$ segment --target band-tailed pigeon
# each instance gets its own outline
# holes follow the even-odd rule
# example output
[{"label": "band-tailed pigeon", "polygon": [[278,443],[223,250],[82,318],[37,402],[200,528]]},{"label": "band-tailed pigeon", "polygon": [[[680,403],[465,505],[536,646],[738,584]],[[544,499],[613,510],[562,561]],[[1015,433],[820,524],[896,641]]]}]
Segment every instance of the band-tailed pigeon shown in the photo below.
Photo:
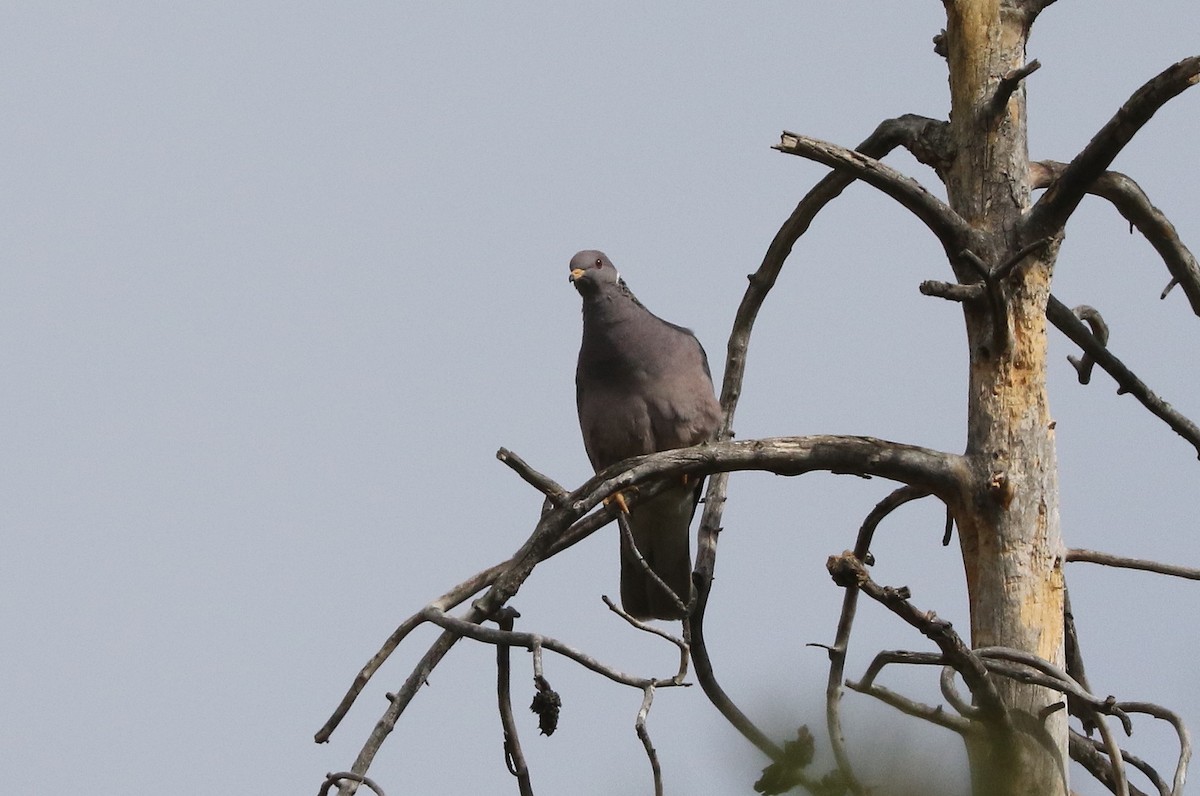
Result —
[{"label": "band-tailed pigeon", "polygon": [[[691,331],[658,318],[644,307],[630,291],[605,253],[588,249],[575,254],[570,263],[570,278],[583,300],[583,333],[576,374],[577,406],[585,449],[596,471],[629,457],[698,444],[712,439],[722,420],[705,352]],[[700,494],[702,479],[690,478],[631,508],[628,519],[634,543],[651,570],[687,605],[691,595],[689,528]],[[650,579],[623,542],[621,554],[621,602],[626,612],[638,619],[679,619],[685,615],[661,586]]]}]

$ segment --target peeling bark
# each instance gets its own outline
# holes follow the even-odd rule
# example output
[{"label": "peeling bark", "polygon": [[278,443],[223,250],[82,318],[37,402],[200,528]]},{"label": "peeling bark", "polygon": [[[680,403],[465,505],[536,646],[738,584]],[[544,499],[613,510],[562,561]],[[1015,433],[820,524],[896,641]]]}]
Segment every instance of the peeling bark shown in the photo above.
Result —
[{"label": "peeling bark", "polygon": [[[1055,442],[1046,389],[1046,309],[1058,242],[1048,241],[987,286],[992,301],[963,303],[970,353],[967,457],[973,470],[973,493],[957,519],[969,593],[972,647],[999,645],[1026,651],[1060,665],[1063,661],[1063,577]],[[1024,59],[1028,17],[1021,5],[1010,0],[962,0],[946,3],[948,22],[946,38],[952,102],[950,134],[957,157],[946,175],[950,205],[985,241],[972,264],[966,257],[953,265],[960,283],[978,282],[981,264],[992,271],[1035,241],[1022,239],[1021,221],[1030,204],[1024,86],[1005,82],[1006,76],[1028,74]],[[1018,728],[1005,744],[971,737],[967,743],[975,795],[1066,794],[1067,728],[1065,710],[1040,718],[1062,695],[1038,686],[999,678],[996,685]]]}]

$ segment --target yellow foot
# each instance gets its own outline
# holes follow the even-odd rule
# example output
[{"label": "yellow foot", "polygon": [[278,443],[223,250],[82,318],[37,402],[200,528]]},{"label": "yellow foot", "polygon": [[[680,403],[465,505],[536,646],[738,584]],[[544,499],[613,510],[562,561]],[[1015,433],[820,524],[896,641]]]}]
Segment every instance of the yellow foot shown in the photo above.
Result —
[{"label": "yellow foot", "polygon": [[622,492],[616,492],[604,501],[606,504],[611,503],[615,503],[618,509],[624,514],[628,515],[629,509]]}]

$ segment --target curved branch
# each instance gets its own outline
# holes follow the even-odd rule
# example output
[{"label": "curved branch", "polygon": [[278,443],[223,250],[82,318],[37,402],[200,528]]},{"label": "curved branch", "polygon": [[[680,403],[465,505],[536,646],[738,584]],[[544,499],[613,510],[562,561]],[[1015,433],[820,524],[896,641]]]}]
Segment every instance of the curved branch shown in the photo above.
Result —
[{"label": "curved branch", "polygon": [[[411,632],[425,621],[420,611],[403,621],[359,672],[339,704],[325,724],[313,737],[318,744],[327,742],[371,678]],[[496,579],[507,570],[514,560],[508,559],[479,572],[457,585],[429,604],[443,611],[451,610],[479,592],[495,583]],[[594,513],[574,523],[560,536],[554,539],[544,558],[554,556],[586,538],[612,520],[613,514],[607,510]],[[632,499],[633,505],[652,497],[670,485],[663,483],[647,485]],[[516,470],[526,464],[516,455],[502,448],[497,457]],[[569,493],[562,489],[561,503]],[[525,478],[531,483],[537,486],[533,479]]]},{"label": "curved branch", "polygon": [[1047,305],[1046,318],[1093,359],[1095,363],[1112,376],[1120,387],[1120,391],[1131,394],[1151,412],[1167,423],[1169,427],[1195,447],[1200,455],[1200,428],[1153,392],[1118,359],[1099,343],[1088,328],[1061,302],[1051,294]]},{"label": "curved branch", "polygon": [[[687,620],[690,631],[692,658],[698,683],[709,700],[732,726],[765,755],[777,764],[786,761],[785,750],[775,743],[732,701],[716,679],[711,659],[708,653],[704,630],[705,611],[710,589],[701,586],[702,578],[694,572],[693,579],[697,585],[694,607]],[[706,583],[711,584],[711,575]]]},{"label": "curved branch", "polygon": [[344,782],[349,782],[366,785],[373,792],[379,796],[385,796],[384,790],[377,785],[371,778],[349,772],[339,772],[335,773],[328,773],[319,791],[319,796],[325,796],[332,786]]},{"label": "curved branch", "polygon": [[603,664],[585,653],[553,638],[531,633],[490,628],[446,614],[432,607],[428,607],[421,613],[424,618],[448,631],[473,640],[494,645],[503,645],[523,648],[531,651],[538,647],[557,653],[578,663],[586,668],[619,684],[641,689],[651,685],[667,686],[684,686],[688,684],[676,682],[674,678],[647,678],[630,675]]},{"label": "curved branch", "polygon": [[1107,169],[1120,152],[1164,104],[1200,80],[1200,56],[1192,56],[1172,65],[1138,89],[1069,164],[1058,178],[1027,213],[1024,225],[1028,232],[1023,238],[1028,239],[1051,237],[1060,232],[1084,195]]},{"label": "curved branch", "polygon": [[[1072,760],[1080,764],[1097,780],[1111,790],[1115,788],[1115,782],[1113,768],[1102,744],[1072,729],[1069,733],[1069,754]],[[1121,755],[1124,761],[1138,768],[1154,783],[1161,796],[1169,796],[1169,792],[1155,770],[1147,766],[1142,761],[1121,750]],[[1131,796],[1149,796],[1144,792],[1129,783],[1128,788]]]},{"label": "curved branch", "polygon": [[[718,439],[730,439],[732,422],[740,395],[750,337],[758,313],[795,243],[808,229],[818,213],[856,179],[853,175],[839,171],[833,171],[817,183],[800,201],[772,239],[757,271],[748,277],[750,283],[738,307],[727,347],[726,368],[719,400],[726,414]],[[898,147],[904,146],[920,161],[939,169],[948,158],[944,141],[946,122],[910,114],[884,121],[857,146],[857,151],[872,158],[880,159]]]},{"label": "curved branch", "polygon": [[[1087,192],[1107,200],[1135,228],[1141,233],[1160,256],[1172,278],[1171,286],[1177,283],[1181,285],[1195,314],[1200,315],[1200,268],[1194,255],[1181,240],[1174,226],[1164,213],[1152,204],[1149,198],[1134,180],[1121,172],[1107,171],[1097,177],[1087,188]],[[1045,188],[1062,178],[1069,166],[1060,162],[1047,160],[1031,164],[1030,180],[1032,189]]]},{"label": "curved branch", "polygon": [[940,706],[934,707],[909,699],[882,686],[864,685],[860,682],[848,681],[846,685],[851,690],[876,698],[908,715],[920,718],[964,736],[969,734],[973,729],[971,721],[948,713]]},{"label": "curved branch", "polygon": [[[498,707],[504,739],[504,750],[506,765],[509,771],[517,780],[520,796],[534,796],[527,762],[520,744],[519,733],[512,707],[511,696],[511,646],[504,644],[496,644],[497,673],[497,693]],[[495,618],[502,631],[511,632],[518,613],[507,605]]]},{"label": "curved branch", "polygon": [[561,509],[546,516],[551,519],[563,511],[577,517],[594,507],[611,494],[647,482],[679,474],[710,475],[715,473],[754,470],[792,477],[819,470],[867,477],[876,476],[920,487],[953,505],[958,505],[971,478],[969,465],[961,455],[864,436],[834,435],[813,435],[718,442],[641,456],[622,461],[600,472],[571,494],[571,498]]},{"label": "curved branch", "polygon": [[1117,707],[1128,712],[1146,714],[1170,723],[1175,730],[1179,741],[1180,749],[1171,791],[1173,796],[1181,796],[1183,790],[1192,753],[1190,733],[1179,715],[1173,711],[1152,703],[1126,701],[1117,703]]},{"label": "curved branch", "polygon": [[[927,720],[965,736],[975,730],[971,719],[947,713],[942,706],[931,706],[916,702],[897,694],[882,686],[875,685],[875,679],[886,665],[896,663],[916,665],[939,665],[949,669],[945,656],[939,653],[921,653],[898,650],[888,650],[877,653],[859,681],[846,680],[846,687],[854,691],[875,697],[907,714]],[[978,711],[973,709],[976,716]]]},{"label": "curved branch", "polygon": [[[771,241],[757,271],[749,276],[749,285],[738,307],[727,345],[726,364],[720,395],[724,418],[716,439],[725,441],[733,437],[733,424],[744,378],[750,339],[757,316],[795,243],[809,228],[817,214],[856,179],[851,175],[835,170],[822,179],[802,198]],[[780,760],[784,752],[763,735],[728,698],[715,679],[703,636],[703,621],[715,568],[716,551],[728,481],[727,473],[719,473],[710,478],[704,502],[705,506],[699,527],[696,562],[693,578],[696,590],[695,603],[688,621],[692,635],[692,650],[698,680],[705,692],[733,724],[772,759]],[[883,121],[857,148],[861,153],[879,159],[899,146],[904,146],[920,161],[940,171],[948,158],[945,140],[946,122],[913,115]]]},{"label": "curved branch", "polygon": [[879,602],[939,647],[944,657],[944,663],[952,666],[960,673],[971,692],[980,710],[980,717],[989,728],[1007,731],[1011,728],[1011,719],[982,658],[968,647],[948,621],[938,618],[931,612],[922,612],[910,602],[908,589],[884,587],[873,581],[862,563],[848,552],[838,556],[830,556],[827,567],[836,584],[844,587],[855,585],[873,599]]},{"label": "curved branch", "polygon": [[773,148],[785,153],[797,155],[848,173],[888,195],[920,219],[940,241],[949,258],[954,261],[964,249],[978,248],[977,233],[951,208],[915,181],[879,161],[856,151],[784,130],[780,144]]},{"label": "curved branch", "polygon": [[[1094,337],[1099,345],[1106,347],[1108,343],[1109,329],[1100,312],[1091,306],[1085,305],[1080,305],[1072,309],[1072,313],[1080,320],[1088,324]],[[1091,356],[1085,353],[1080,359],[1069,355],[1068,360],[1076,370],[1079,383],[1085,385],[1089,383],[1095,363]]]},{"label": "curved branch", "polygon": [[[828,649],[830,665],[826,688],[826,711],[827,729],[835,760],[847,786],[853,793],[860,794],[866,791],[855,775],[845,748],[845,741],[840,719],[839,707],[841,700],[846,658],[850,636],[855,616],[859,591],[857,587],[846,587],[834,642]],[[859,530],[853,554],[861,561],[867,560],[875,531],[884,518],[904,504],[928,496],[928,492],[922,488],[911,486],[904,486],[895,490],[877,504],[867,516]]]}]

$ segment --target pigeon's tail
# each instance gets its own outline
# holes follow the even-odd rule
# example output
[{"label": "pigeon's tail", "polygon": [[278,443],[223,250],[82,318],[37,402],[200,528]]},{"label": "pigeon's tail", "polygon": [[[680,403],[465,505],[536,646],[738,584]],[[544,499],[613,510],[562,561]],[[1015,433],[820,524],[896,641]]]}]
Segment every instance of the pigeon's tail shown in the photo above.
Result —
[{"label": "pigeon's tail", "polygon": [[631,508],[629,521],[631,534],[641,556],[649,567],[677,597],[682,606],[645,572],[644,568],[623,542],[621,548],[621,602],[625,611],[636,619],[680,619],[686,616],[686,607],[690,601],[692,592],[690,548],[690,525],[699,495],[700,483],[690,483],[666,491]]}]

